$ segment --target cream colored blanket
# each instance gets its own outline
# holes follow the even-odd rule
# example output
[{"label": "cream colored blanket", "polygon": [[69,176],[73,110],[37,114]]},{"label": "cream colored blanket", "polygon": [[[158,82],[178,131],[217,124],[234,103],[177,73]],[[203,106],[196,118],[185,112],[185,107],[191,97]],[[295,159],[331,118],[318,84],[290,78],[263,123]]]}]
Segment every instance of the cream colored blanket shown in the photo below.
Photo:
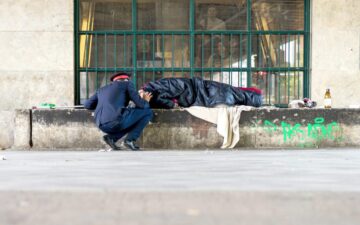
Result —
[{"label": "cream colored blanket", "polygon": [[255,107],[248,106],[236,106],[230,107],[222,105],[215,108],[211,108],[196,106],[194,106],[184,109],[194,116],[207,121],[213,123],[217,125],[217,131],[224,139],[223,143],[221,148],[234,148],[240,139],[239,124],[241,113],[243,111],[249,111]]}]

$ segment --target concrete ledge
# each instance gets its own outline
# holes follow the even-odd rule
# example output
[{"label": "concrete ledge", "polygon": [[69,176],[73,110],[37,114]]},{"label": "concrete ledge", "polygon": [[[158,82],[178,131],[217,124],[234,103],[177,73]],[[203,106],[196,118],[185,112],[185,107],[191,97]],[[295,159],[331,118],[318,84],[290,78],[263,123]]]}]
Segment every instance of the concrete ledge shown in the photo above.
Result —
[{"label": "concrete ledge", "polygon": [[31,110],[27,109],[18,109],[20,110],[15,110],[15,114],[14,135],[14,143],[12,147],[16,149],[28,149],[32,146],[31,131]]},{"label": "concrete ledge", "polygon": [[34,148],[102,148],[106,146],[101,142],[102,134],[97,128],[93,120],[92,113],[91,111],[83,110],[49,110],[44,109],[40,110],[32,110],[32,140]]},{"label": "concrete ledge", "polygon": [[[243,112],[240,121],[240,140],[236,148],[289,148],[340,147],[351,147],[360,146],[358,135],[360,131],[360,109],[333,109],[329,110],[321,109],[256,109]],[[35,148],[103,148],[104,145],[101,140],[103,134],[96,128],[90,111],[84,110],[32,110],[32,140]],[[186,149],[209,148],[220,148],[223,139],[216,131],[216,125],[206,122],[191,115],[185,110],[154,110],[155,117],[150,125],[146,127],[140,141],[143,148],[156,149]]]},{"label": "concrete ledge", "polygon": [[253,129],[253,135],[256,138],[254,147],[259,148],[276,147],[294,147],[298,148],[307,147],[313,148],[334,147],[344,147],[359,146],[359,141],[350,139],[358,134],[355,133],[360,123],[359,119],[360,114],[360,110],[356,109],[273,109],[271,110],[257,110],[251,121],[252,125],[248,129]]},{"label": "concrete ledge", "polygon": [[[92,116],[92,112],[85,110],[33,110],[32,115],[32,141],[35,148],[104,148],[105,146],[102,140],[103,133],[96,127]],[[217,134],[215,125],[211,124],[192,116],[185,111],[173,110],[154,110],[155,117],[152,122],[145,130],[139,142],[146,148],[167,149],[196,148],[213,147],[221,145],[221,137]]]},{"label": "concrete ledge", "polygon": [[13,145],[14,141],[14,135],[13,137],[14,127],[14,112],[12,111],[0,111],[0,150],[3,149],[9,148]]},{"label": "concrete ledge", "polygon": [[154,118],[151,124],[146,127],[140,141],[141,145],[146,147],[158,149],[179,149],[214,148],[220,147],[222,143],[222,139],[216,130],[216,125],[205,121],[193,116],[186,111],[174,110],[154,110]]}]

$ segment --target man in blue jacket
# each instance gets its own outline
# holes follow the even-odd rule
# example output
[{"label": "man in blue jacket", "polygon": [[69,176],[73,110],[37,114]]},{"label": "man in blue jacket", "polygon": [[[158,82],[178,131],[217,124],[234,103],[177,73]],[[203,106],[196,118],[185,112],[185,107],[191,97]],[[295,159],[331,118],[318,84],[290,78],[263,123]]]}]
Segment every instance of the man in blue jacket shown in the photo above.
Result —
[{"label": "man in blue jacket", "polygon": [[[117,141],[126,134],[128,134],[124,142],[125,146],[133,150],[138,150],[139,146],[136,145],[136,141],[140,136],[142,131],[152,118],[153,114],[148,103],[152,97],[151,93],[143,92],[138,93],[130,79],[130,75],[123,72],[114,74],[111,78],[111,83],[97,90],[97,92],[86,101],[84,105],[85,108],[91,110],[95,109],[95,121],[100,130],[101,130],[107,134],[103,138],[106,143],[114,150],[122,150],[116,144]],[[128,108],[129,100],[133,101],[136,106],[135,108]]]}]

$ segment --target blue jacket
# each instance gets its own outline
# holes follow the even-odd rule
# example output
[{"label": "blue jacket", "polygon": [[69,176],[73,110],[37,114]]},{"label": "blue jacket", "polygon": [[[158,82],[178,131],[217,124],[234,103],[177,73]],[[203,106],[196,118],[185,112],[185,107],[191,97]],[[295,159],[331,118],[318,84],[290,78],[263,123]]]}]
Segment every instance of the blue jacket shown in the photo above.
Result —
[{"label": "blue jacket", "polygon": [[115,81],[101,88],[92,96],[84,103],[84,107],[91,110],[95,109],[95,121],[98,126],[102,124],[116,120],[123,115],[126,110],[124,109],[128,106],[130,99],[134,102],[137,108],[149,108],[149,103],[141,98],[134,86],[132,82],[128,81]]}]

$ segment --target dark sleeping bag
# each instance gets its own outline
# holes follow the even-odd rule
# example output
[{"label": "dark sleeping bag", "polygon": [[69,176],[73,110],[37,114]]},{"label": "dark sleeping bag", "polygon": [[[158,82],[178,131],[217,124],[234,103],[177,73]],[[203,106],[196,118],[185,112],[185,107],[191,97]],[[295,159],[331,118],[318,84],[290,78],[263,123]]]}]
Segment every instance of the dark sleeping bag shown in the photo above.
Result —
[{"label": "dark sleeping bag", "polygon": [[194,77],[195,78],[165,78],[150,82],[143,87],[144,90],[153,94],[153,97],[150,102],[150,106],[153,108],[164,108],[168,109],[173,108],[176,101],[180,107],[200,106],[209,107],[215,107],[216,105],[223,104],[230,106],[239,105],[245,105],[257,107],[261,106],[262,102],[262,98],[261,91],[255,88],[242,88],[236,87],[226,84]]}]

